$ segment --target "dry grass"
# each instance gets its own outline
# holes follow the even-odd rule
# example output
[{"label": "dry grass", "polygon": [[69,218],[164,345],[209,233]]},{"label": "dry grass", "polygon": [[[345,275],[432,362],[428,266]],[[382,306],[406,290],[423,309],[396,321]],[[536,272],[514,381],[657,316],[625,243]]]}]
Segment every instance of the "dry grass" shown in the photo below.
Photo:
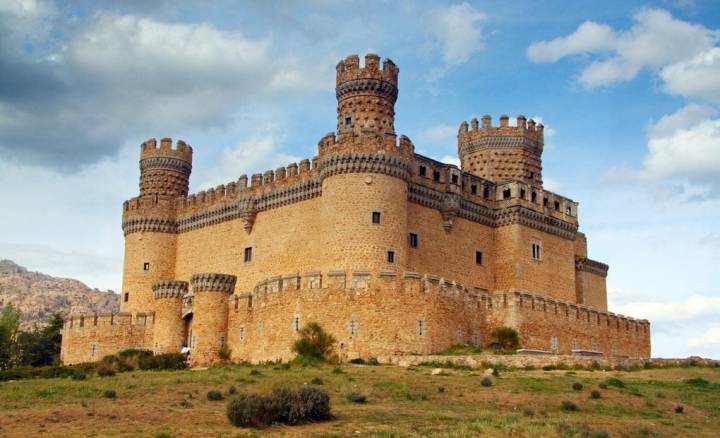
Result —
[{"label": "dry grass", "polygon": [[[222,366],[201,371],[130,372],[104,378],[92,377],[82,381],[67,379],[39,379],[0,383],[0,437],[51,436],[152,436],[192,437],[196,436],[233,437],[243,436],[376,437],[436,436],[442,437],[503,436],[599,436],[606,431],[611,437],[660,436],[716,436],[720,428],[720,368],[657,369],[629,372],[577,371],[569,375],[564,371],[504,371],[491,388],[481,386],[482,377],[468,370],[448,370],[447,375],[430,376],[430,369],[381,366],[345,366],[342,373],[334,373],[332,368]],[[331,406],[336,417],[333,421],[299,426],[275,426],[259,431],[232,427],[225,417],[225,402],[208,401],[206,395],[211,389],[225,392],[232,384],[239,392],[268,392],[276,385],[310,385],[314,377],[320,377],[331,396]],[[627,384],[625,388],[610,387],[602,391],[602,399],[590,399],[590,392],[609,377],[617,377]],[[347,400],[346,395],[352,392],[368,394],[368,403],[360,404]],[[560,405],[565,399],[578,405],[578,412],[563,412]],[[687,384],[684,380],[699,377],[711,382],[706,386]],[[115,389],[117,399],[103,398],[105,389]],[[584,387],[580,392],[572,389],[572,382],[581,382]],[[684,405],[684,414],[675,414],[674,407]],[[407,394],[423,394],[414,398]]]}]

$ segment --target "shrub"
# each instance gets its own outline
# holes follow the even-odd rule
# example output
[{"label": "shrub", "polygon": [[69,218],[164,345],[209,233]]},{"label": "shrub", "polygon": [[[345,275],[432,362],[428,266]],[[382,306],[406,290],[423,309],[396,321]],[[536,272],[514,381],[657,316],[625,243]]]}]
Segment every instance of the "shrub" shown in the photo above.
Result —
[{"label": "shrub", "polygon": [[427,394],[425,392],[416,390],[411,390],[409,389],[405,391],[405,396],[407,400],[415,401],[422,400],[427,400],[428,398]]},{"label": "shrub", "polygon": [[74,380],[86,380],[87,376],[85,375],[87,374],[77,371],[71,375],[71,379]]},{"label": "shrub", "polygon": [[216,390],[212,390],[207,393],[207,399],[213,401],[223,400],[223,396],[221,392]]},{"label": "shrub", "polygon": [[590,431],[587,435],[588,438],[609,438],[610,434],[606,431]]},{"label": "shrub", "polygon": [[188,400],[184,399],[179,403],[180,408],[181,407],[187,409],[192,407],[192,405]]},{"label": "shrub", "polygon": [[138,358],[138,368],[141,370],[150,370],[157,369],[158,365],[157,356],[142,356]]},{"label": "shrub", "polygon": [[684,407],[681,405],[676,405],[674,409],[674,412],[678,414],[682,414],[684,411]]},{"label": "shrub", "polygon": [[601,394],[600,391],[596,390],[592,390],[591,393],[591,398],[594,399],[599,399],[601,398]]},{"label": "shrub", "polygon": [[520,347],[518,332],[514,329],[510,327],[498,327],[492,330],[491,335],[494,339],[490,344],[491,347],[504,352],[513,352]]},{"label": "shrub", "polygon": [[242,394],[228,402],[226,413],[229,420],[232,424],[238,427],[261,427],[269,424],[272,419],[265,407],[266,403],[264,397],[256,394]]},{"label": "shrub", "polygon": [[233,395],[237,393],[237,390],[235,386],[230,386],[227,391],[229,395]]},{"label": "shrub", "polygon": [[488,377],[486,377],[481,380],[481,385],[485,387],[489,387],[493,385],[493,380]]},{"label": "shrub", "polygon": [[561,402],[561,410],[568,412],[573,412],[578,410],[578,408],[576,404],[571,401],[565,400]]},{"label": "shrub", "polygon": [[262,372],[257,369],[252,369],[249,374],[249,375],[254,376],[261,376],[263,375]]},{"label": "shrub", "polygon": [[184,369],[188,366],[185,361],[185,356],[181,353],[165,353],[154,356],[157,363],[157,369],[164,370],[177,370]]},{"label": "shrub", "polygon": [[625,383],[621,380],[617,378],[613,377],[606,379],[606,384],[612,386],[614,386],[618,388],[624,388],[626,387]]},{"label": "shrub", "polygon": [[444,393],[446,389],[445,388],[444,386],[440,386],[439,388],[438,386],[438,392],[440,393]]},{"label": "shrub", "polygon": [[580,391],[583,389],[583,385],[582,384],[578,382],[574,382],[572,385],[572,389],[576,391]]},{"label": "shrub", "polygon": [[708,381],[702,378],[690,378],[692,379],[688,379],[684,380],[684,383],[690,385],[698,387],[706,387],[710,384],[709,383]]},{"label": "shrub", "polygon": [[335,374],[340,374],[344,373],[341,367],[336,366],[332,371]]},{"label": "shrub", "polygon": [[531,417],[534,416],[534,410],[530,408],[526,407],[523,410],[523,415],[527,417]]},{"label": "shrub", "polygon": [[561,362],[555,365],[555,366],[557,370],[569,370],[569,366],[563,362]]},{"label": "shrub", "polygon": [[116,391],[112,389],[108,389],[103,391],[102,396],[105,398],[111,399],[115,399],[117,396]]},{"label": "shrub", "polygon": [[602,389],[607,389],[608,387],[608,385],[606,383],[602,382],[597,385]]},{"label": "shrub", "polygon": [[124,360],[119,360],[116,365],[118,373],[119,372],[127,372],[134,371],[135,367],[134,368],[133,364],[128,361]]},{"label": "shrub", "polygon": [[347,400],[356,403],[366,403],[367,401],[367,397],[365,394],[357,392],[351,392],[346,395]]},{"label": "shrub", "polygon": [[376,357],[369,357],[367,360],[367,364],[372,366],[376,366],[381,365]]},{"label": "shrub", "polygon": [[98,376],[103,377],[107,377],[114,376],[116,373],[113,367],[113,366],[103,363],[98,366],[97,371]]},{"label": "shrub", "polygon": [[323,389],[311,387],[305,387],[297,390],[285,388],[275,388],[270,395],[264,397],[256,394],[242,394],[230,401],[227,407],[227,417],[234,426],[243,426],[262,427],[274,422],[280,422],[290,424],[296,424],[308,421],[321,421],[331,418],[329,394]]},{"label": "shrub", "polygon": [[541,368],[545,371],[551,371],[556,369],[555,365],[545,365]]},{"label": "shrub", "polygon": [[333,352],[333,346],[335,339],[323,330],[321,326],[314,321],[305,325],[299,332],[300,337],[293,345],[293,351],[300,356],[309,357],[322,360],[328,360]]},{"label": "shrub", "polygon": [[356,364],[366,364],[366,362],[364,359],[360,358],[357,358],[350,360],[349,363]]},{"label": "shrub", "polygon": [[324,382],[321,378],[317,377],[315,377],[311,380],[311,384],[319,385],[323,385],[324,383]]},{"label": "shrub", "polygon": [[232,350],[227,347],[228,346],[222,346],[218,351],[218,357],[223,361],[227,361],[230,359]]}]

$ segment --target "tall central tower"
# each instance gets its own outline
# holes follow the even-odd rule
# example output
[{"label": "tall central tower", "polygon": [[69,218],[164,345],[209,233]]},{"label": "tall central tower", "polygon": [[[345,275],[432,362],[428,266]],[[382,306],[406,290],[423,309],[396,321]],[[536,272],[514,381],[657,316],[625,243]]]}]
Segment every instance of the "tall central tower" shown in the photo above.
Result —
[{"label": "tall central tower", "polygon": [[407,195],[413,149],[411,141],[402,135],[398,141],[394,126],[394,105],[398,96],[398,67],[387,58],[381,63],[379,55],[369,54],[364,57],[365,65],[361,67],[358,55],[348,56],[337,64],[336,88],[337,106],[337,132],[326,135],[319,143],[319,170],[322,181],[322,218],[324,229],[329,231],[323,236],[329,270],[337,269],[369,272],[377,276],[378,272],[403,269],[407,259]]}]

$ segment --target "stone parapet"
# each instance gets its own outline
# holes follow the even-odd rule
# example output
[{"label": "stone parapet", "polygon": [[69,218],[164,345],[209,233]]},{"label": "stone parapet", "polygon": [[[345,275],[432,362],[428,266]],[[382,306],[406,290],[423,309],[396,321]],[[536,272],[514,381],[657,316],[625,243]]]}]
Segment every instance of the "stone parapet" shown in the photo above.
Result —
[{"label": "stone parapet", "polygon": [[237,277],[233,275],[214,273],[199,273],[192,275],[190,283],[192,286],[193,293],[205,291],[211,291],[227,293],[233,293]]},{"label": "stone parapet", "polygon": [[156,299],[165,298],[183,298],[188,292],[188,282],[175,280],[160,280],[162,281],[155,282],[152,287],[153,292]]},{"label": "stone parapet", "polygon": [[575,258],[575,264],[576,270],[591,273],[602,277],[606,277],[609,269],[608,265],[585,257],[577,256]]}]

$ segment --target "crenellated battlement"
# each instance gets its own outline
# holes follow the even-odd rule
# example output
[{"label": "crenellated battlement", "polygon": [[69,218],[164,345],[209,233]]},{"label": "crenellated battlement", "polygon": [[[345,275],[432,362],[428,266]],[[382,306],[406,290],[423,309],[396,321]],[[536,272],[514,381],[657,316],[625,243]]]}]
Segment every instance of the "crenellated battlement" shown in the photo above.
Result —
[{"label": "crenellated battlement", "polygon": [[118,313],[99,313],[87,314],[69,315],[64,319],[63,326],[63,330],[78,330],[104,326],[139,326],[144,327],[153,325],[155,316],[153,312],[148,313],[140,312],[134,314],[124,312]]},{"label": "crenellated battlement", "polygon": [[365,54],[365,64],[362,68],[360,65],[360,59],[357,54],[347,56],[344,60],[339,61],[336,67],[336,84],[339,85],[344,82],[360,79],[377,79],[385,81],[397,87],[399,69],[391,59],[387,58],[383,61],[382,68],[380,68],[380,62],[381,58],[376,54]]},{"label": "crenellated battlement", "polygon": [[174,158],[185,161],[188,163],[192,163],[192,158],[193,150],[191,146],[187,144],[182,140],[177,140],[175,147],[173,147],[173,141],[169,138],[162,138],[158,144],[157,140],[155,138],[151,138],[141,144],[141,153],[140,160],[142,161],[149,158],[160,157],[165,157]]},{"label": "crenellated battlement", "polygon": [[500,116],[498,126],[492,126],[492,116],[484,115],[480,122],[475,118],[471,120],[470,125],[466,120],[461,123],[458,133],[458,142],[460,149],[464,146],[470,148],[475,143],[474,147],[513,147],[517,145],[527,146],[542,149],[544,144],[544,127],[542,123],[536,123],[533,119],[527,120],[525,116],[519,114],[516,119],[516,126],[509,126],[509,116],[505,115]]}]

